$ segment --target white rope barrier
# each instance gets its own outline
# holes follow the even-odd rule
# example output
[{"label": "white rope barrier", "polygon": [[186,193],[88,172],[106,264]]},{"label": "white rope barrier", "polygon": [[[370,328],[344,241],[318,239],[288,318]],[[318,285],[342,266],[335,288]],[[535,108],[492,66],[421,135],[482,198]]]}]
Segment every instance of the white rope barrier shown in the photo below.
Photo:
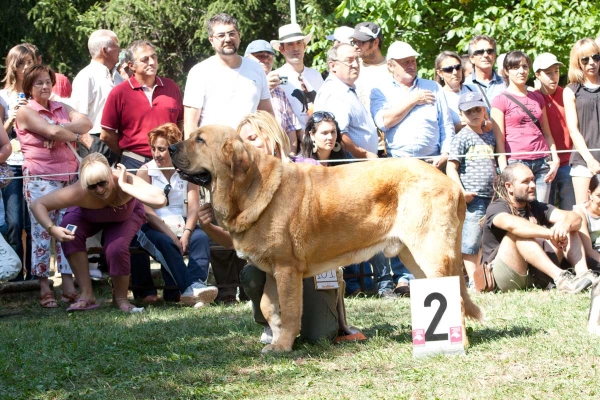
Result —
[{"label": "white rope barrier", "polygon": [[[512,153],[496,153],[467,155],[457,155],[452,158],[464,158],[468,157],[473,158],[483,158],[494,157],[502,155],[508,156],[525,155],[538,155],[548,156],[552,153],[549,151],[524,152]],[[78,171],[74,172],[69,172],[53,174],[49,174],[31,175],[19,177],[5,178],[0,178],[0,181],[5,180],[32,178],[43,178],[70,175],[79,175]],[[334,160],[314,160],[320,163],[346,163],[351,162],[374,161],[385,160],[393,157],[370,159],[363,158],[359,159],[354,158]],[[417,156],[410,156],[401,158],[430,159],[438,156],[427,156],[423,157]],[[557,150],[557,154],[578,152],[573,148],[572,150]],[[173,170],[175,167],[164,167],[162,168],[153,168],[153,170]],[[138,172],[141,168],[136,169],[125,169],[129,172]],[[587,149],[591,152],[596,152],[600,151],[600,148],[596,149]]]}]

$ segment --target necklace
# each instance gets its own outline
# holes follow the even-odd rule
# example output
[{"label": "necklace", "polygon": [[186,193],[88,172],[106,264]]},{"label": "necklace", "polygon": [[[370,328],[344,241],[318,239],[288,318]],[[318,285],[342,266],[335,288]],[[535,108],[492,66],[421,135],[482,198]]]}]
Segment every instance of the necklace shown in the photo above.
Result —
[{"label": "necklace", "polygon": [[123,205],[119,206],[115,204],[121,201],[121,196],[119,192],[117,191],[115,197],[118,199],[114,199],[107,205],[112,208],[115,213],[118,211],[116,210],[121,210]]}]

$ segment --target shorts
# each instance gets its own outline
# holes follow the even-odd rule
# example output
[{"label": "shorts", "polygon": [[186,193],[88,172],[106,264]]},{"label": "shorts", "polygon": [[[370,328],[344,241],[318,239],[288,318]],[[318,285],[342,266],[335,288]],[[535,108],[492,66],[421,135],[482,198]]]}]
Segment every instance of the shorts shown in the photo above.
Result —
[{"label": "shorts", "polygon": [[492,199],[476,196],[471,202],[467,204],[467,209],[462,234],[462,240],[461,249],[462,253],[471,255],[478,254],[482,243],[483,222],[482,220],[485,216],[486,211]]},{"label": "shorts", "polygon": [[573,177],[592,178],[593,176],[592,172],[585,166],[583,165],[573,165],[572,167],[571,165],[570,176]]},{"label": "shorts", "polygon": [[530,274],[529,275],[530,268],[528,268],[528,272],[525,276],[519,274],[500,259],[496,257],[491,263],[493,276],[498,290],[505,292],[525,289],[533,287],[533,280]]}]

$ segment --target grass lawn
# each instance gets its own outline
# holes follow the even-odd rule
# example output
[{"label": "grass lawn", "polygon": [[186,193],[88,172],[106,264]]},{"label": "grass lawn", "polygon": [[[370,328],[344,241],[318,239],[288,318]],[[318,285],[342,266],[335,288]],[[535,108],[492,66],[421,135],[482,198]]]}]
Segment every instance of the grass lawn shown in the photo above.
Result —
[{"label": "grass lawn", "polygon": [[[590,294],[566,295],[551,291],[532,291],[519,293],[473,295],[474,301],[486,311],[486,323],[468,323],[471,346],[465,356],[414,358],[412,354],[409,299],[386,301],[373,298],[347,299],[349,322],[363,329],[369,340],[361,343],[327,344],[297,344],[291,354],[261,356],[258,339],[262,329],[252,322],[249,304],[192,309],[177,305],[151,306],[143,314],[125,315],[110,306],[110,301],[97,310],[69,315],[62,309],[42,310],[34,300],[34,294],[0,295],[0,379],[0,399],[174,399],[251,398],[289,399],[306,398],[341,399],[433,399],[600,399],[600,339],[588,335],[585,328]],[[96,291],[105,299],[111,298],[108,289],[100,287]]]}]

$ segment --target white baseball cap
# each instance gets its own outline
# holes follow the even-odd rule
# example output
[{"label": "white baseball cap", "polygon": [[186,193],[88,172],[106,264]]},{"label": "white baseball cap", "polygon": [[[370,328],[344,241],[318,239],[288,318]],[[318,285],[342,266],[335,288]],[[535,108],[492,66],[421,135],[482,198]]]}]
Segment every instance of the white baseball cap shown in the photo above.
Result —
[{"label": "white baseball cap", "polygon": [[564,64],[558,61],[556,56],[550,53],[540,53],[535,59],[533,63],[533,71],[536,72],[540,70],[546,69],[552,66],[557,64],[564,67]]},{"label": "white baseball cap", "polygon": [[326,36],[327,40],[336,40],[342,43],[350,44],[354,30],[353,28],[346,26],[340,26],[342,27],[337,27],[332,35],[330,35]]},{"label": "white baseball cap", "polygon": [[411,45],[405,42],[399,41],[395,41],[397,42],[392,43],[388,49],[387,56],[387,60],[396,59],[401,59],[411,57],[418,57],[420,54],[413,49]]}]

